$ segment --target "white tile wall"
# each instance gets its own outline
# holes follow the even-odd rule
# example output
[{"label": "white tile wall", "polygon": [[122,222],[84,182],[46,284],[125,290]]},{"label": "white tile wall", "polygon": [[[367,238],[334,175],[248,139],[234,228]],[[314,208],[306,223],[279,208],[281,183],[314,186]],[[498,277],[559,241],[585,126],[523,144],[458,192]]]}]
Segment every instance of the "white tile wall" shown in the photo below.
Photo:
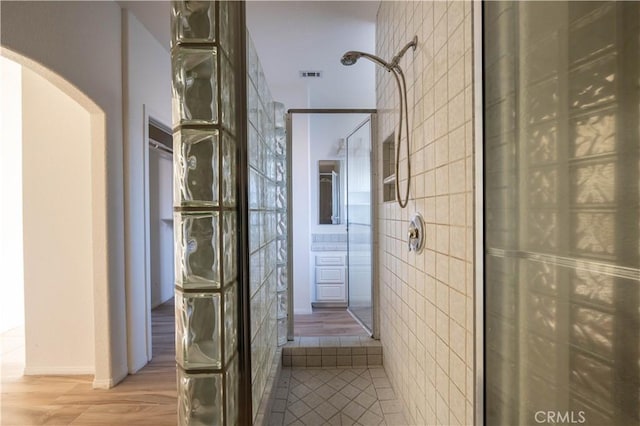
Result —
[{"label": "white tile wall", "polygon": [[[401,63],[407,77],[410,125],[412,130],[411,151],[411,200],[405,210],[394,202],[380,203],[378,211],[381,271],[380,276],[380,309],[381,339],[385,352],[384,365],[398,395],[404,401],[413,424],[473,424],[473,218],[472,61],[471,2],[397,2],[383,1],[378,12],[376,54],[388,60],[416,34],[419,40],[416,52],[409,51]],[[389,73],[377,68],[377,107],[379,111],[378,146],[396,129],[399,107],[395,81]],[[408,252],[405,239],[409,219],[414,212],[420,212],[426,220],[426,249],[419,255]],[[406,154],[401,158],[401,194],[406,183]],[[382,169],[381,153],[377,168]],[[382,201],[382,184],[378,196]]]}]

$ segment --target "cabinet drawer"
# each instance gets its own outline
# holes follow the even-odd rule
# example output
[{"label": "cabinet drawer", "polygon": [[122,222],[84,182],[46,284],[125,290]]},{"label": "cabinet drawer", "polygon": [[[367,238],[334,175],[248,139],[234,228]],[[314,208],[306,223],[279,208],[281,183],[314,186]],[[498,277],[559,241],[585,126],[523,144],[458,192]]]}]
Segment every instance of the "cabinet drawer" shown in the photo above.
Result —
[{"label": "cabinet drawer", "polygon": [[336,268],[322,267],[316,267],[316,283],[344,283],[344,268],[340,267]]},{"label": "cabinet drawer", "polygon": [[334,266],[340,265],[340,266],[344,265],[344,256],[338,255],[316,255],[316,266]]},{"label": "cabinet drawer", "polygon": [[318,285],[316,297],[318,301],[343,301],[345,298],[345,285]]}]

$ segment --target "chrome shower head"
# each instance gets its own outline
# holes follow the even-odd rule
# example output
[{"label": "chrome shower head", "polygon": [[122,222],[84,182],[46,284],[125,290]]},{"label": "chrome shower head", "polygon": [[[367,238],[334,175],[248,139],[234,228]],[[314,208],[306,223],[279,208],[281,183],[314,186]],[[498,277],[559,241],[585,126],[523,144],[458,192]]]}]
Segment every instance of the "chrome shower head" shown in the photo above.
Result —
[{"label": "chrome shower head", "polygon": [[391,71],[392,67],[390,64],[377,56],[368,53],[357,51],[348,51],[342,56],[341,61],[342,65],[349,66],[355,64],[359,58],[363,57],[372,61],[383,67],[389,71]]},{"label": "chrome shower head", "polygon": [[341,59],[341,63],[346,66],[350,66],[356,63],[358,59],[362,56],[361,52],[353,51],[348,51],[343,55]]}]

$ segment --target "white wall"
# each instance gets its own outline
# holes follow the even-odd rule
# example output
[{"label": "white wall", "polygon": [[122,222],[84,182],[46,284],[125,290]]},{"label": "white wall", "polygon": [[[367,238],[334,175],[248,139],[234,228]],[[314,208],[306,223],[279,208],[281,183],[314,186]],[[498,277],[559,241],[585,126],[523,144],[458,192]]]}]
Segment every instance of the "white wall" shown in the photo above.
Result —
[{"label": "white wall", "polygon": [[[128,367],[130,373],[136,372],[150,360],[151,350],[150,283],[151,279],[149,257],[144,255],[151,252],[148,239],[150,230],[147,226],[147,218],[149,214],[149,201],[145,192],[146,179],[149,166],[144,113],[169,126],[171,125],[171,88],[170,57],[168,52],[129,11],[122,10],[124,46],[123,54],[125,97],[124,125],[125,131],[125,217],[126,228],[125,238],[127,255],[126,274],[127,312],[128,333],[127,337],[129,362]],[[172,253],[171,257],[163,260],[173,265]]]},{"label": "white wall", "polygon": [[[91,114],[91,161],[93,244],[91,250],[93,257],[93,284],[95,291],[95,387],[111,387],[127,375],[125,298],[124,285],[124,230],[123,197],[121,22],[120,7],[114,2],[1,2],[1,38],[4,56],[12,56],[22,64],[45,76],[82,104]],[[73,166],[65,160],[64,165]]]},{"label": "white wall", "polygon": [[293,272],[294,314],[311,314],[311,285],[309,272],[310,252],[310,231],[309,227],[310,203],[309,183],[310,179],[309,162],[309,116],[302,114],[295,114],[292,119],[292,168],[291,172],[292,178],[292,203],[291,212],[293,219],[293,248],[292,252],[293,264]]},{"label": "white wall", "polygon": [[23,250],[22,189],[22,77],[20,65],[0,56],[0,197],[3,207],[0,211],[0,268],[3,277],[0,286],[0,333],[24,325],[24,299]]},{"label": "white wall", "polygon": [[91,146],[90,115],[83,107],[41,76],[25,68],[23,72],[23,173],[24,273],[26,308],[25,337],[25,374],[89,374],[94,372],[93,276],[91,202]]}]

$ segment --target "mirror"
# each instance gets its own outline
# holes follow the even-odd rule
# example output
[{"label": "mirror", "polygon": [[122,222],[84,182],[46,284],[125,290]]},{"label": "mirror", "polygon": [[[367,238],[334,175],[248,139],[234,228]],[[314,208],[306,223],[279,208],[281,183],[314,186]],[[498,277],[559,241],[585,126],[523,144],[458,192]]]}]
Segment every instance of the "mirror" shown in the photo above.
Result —
[{"label": "mirror", "polygon": [[340,160],[320,160],[318,169],[319,171],[319,191],[318,189],[319,198],[318,202],[319,208],[319,224],[323,224],[334,225],[342,223],[340,204],[341,200],[340,193],[341,184],[340,183]]}]

